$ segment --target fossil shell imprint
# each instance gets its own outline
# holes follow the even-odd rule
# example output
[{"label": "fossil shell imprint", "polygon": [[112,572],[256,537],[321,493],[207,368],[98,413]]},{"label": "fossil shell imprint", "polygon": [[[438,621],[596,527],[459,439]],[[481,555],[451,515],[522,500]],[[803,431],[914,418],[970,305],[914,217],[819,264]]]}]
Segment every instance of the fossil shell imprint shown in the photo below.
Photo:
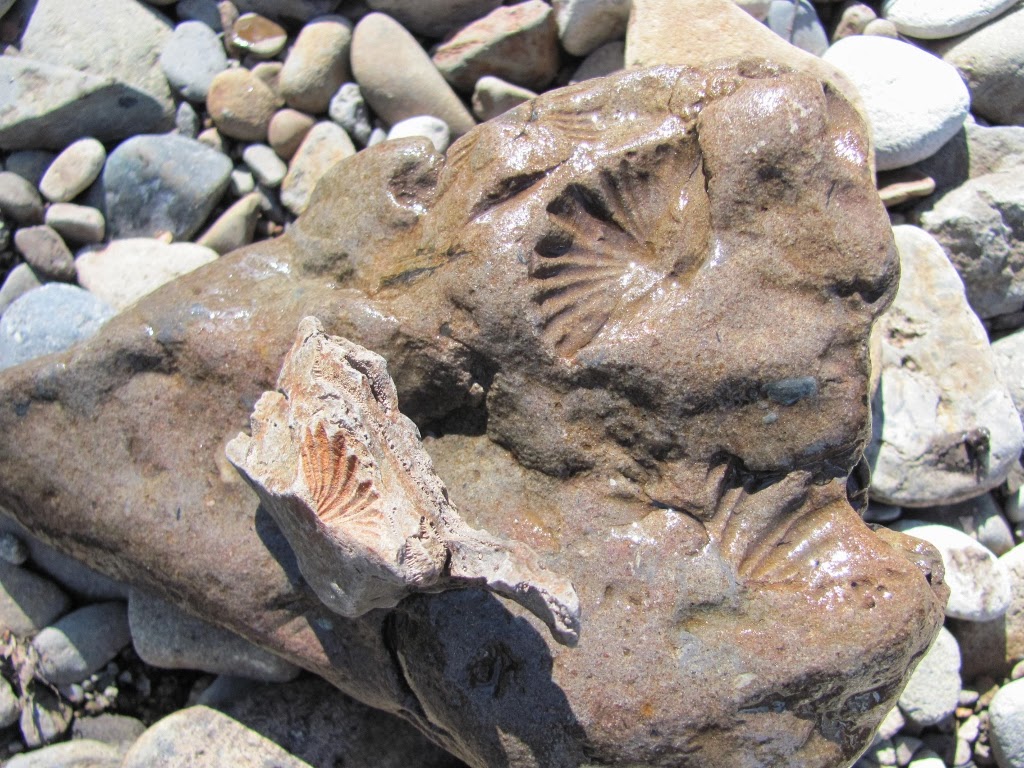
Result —
[{"label": "fossil shell imprint", "polygon": [[276,392],[264,392],[252,414],[252,437],[240,433],[227,447],[228,458],[259,495],[262,505],[276,521],[295,552],[303,576],[323,602],[338,614],[354,618],[376,608],[391,608],[410,593],[481,586],[520,604],[547,624],[556,640],[567,645],[577,644],[581,613],[577,594],[569,581],[545,569],[530,547],[470,528],[459,516],[420,441],[418,430],[398,409],[397,394],[383,358],[343,338],[328,336],[317,319],[308,317],[301,321],[296,342],[284,361]]}]

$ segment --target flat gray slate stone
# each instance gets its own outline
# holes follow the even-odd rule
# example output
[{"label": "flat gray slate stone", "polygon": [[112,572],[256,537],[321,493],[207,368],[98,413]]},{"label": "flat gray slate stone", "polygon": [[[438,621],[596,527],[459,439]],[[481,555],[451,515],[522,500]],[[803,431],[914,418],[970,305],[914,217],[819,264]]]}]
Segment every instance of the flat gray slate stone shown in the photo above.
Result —
[{"label": "flat gray slate stone", "polygon": [[80,287],[59,283],[49,283],[27,292],[12,303],[0,318],[0,370],[40,356],[61,351],[92,335],[115,313],[111,307]]},{"label": "flat gray slate stone", "polygon": [[155,237],[169,232],[175,240],[187,240],[198,231],[217,203],[228,185],[232,164],[228,157],[196,140],[174,135],[141,135],[125,141],[110,154],[103,175],[108,236],[112,239],[139,237]]},{"label": "flat gray slate stone", "polygon": [[108,78],[92,76],[69,68],[11,56],[0,56],[0,149],[6,150],[46,148],[60,150],[79,138],[90,136],[104,142],[115,141],[142,131],[160,130],[167,122],[164,105],[150,95],[131,86]]}]

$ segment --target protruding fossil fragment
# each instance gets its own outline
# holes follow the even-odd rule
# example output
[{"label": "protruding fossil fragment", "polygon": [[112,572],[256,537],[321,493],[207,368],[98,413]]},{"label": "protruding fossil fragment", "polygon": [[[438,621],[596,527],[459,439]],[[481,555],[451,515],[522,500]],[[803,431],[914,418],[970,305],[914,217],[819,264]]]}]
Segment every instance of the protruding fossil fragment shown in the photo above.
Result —
[{"label": "protruding fossil fragment", "polygon": [[306,580],[325,604],[339,614],[354,618],[374,609],[393,607],[408,594],[479,585],[517,602],[543,620],[560,643],[575,646],[579,632],[579,601],[571,582],[543,568],[532,549],[470,528],[460,517],[420,442],[418,430],[398,409],[397,394],[383,358],[343,338],[328,336],[317,319],[308,316],[300,323],[297,340],[285,360],[276,391],[263,393],[252,414],[252,437],[241,434],[227,446],[228,458],[250,483],[291,544]]}]

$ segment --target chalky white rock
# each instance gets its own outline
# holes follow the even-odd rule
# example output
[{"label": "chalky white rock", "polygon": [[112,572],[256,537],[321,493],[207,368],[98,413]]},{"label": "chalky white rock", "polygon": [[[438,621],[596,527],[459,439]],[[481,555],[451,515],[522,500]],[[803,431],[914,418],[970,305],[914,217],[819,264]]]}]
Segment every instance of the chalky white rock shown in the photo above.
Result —
[{"label": "chalky white rock", "polygon": [[875,146],[878,170],[887,170],[907,166],[931,156],[961,129],[969,112],[970,96],[956,69],[930,54],[908,43],[881,37],[862,35],[843,38],[828,48],[822,58],[842,71],[856,86],[863,100]]},{"label": "chalky white rock", "polygon": [[994,18],[1014,4],[1018,0],[886,0],[882,7],[883,16],[896,24],[900,32],[908,36],[925,39],[938,39],[950,37],[969,31]]}]

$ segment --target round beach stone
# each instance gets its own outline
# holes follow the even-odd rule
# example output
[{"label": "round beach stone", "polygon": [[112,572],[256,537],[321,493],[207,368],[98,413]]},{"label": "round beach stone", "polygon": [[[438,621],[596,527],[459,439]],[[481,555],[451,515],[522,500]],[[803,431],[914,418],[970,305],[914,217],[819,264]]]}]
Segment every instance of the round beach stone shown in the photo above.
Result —
[{"label": "round beach stone", "polygon": [[261,193],[252,192],[247,194],[233,204],[213,222],[205,233],[197,240],[197,244],[208,248],[222,255],[252,242],[254,237],[261,206]]},{"label": "round beach stone", "polygon": [[268,143],[282,159],[289,160],[301,144],[306,135],[316,122],[314,118],[300,111],[287,108],[275,113],[268,127]]},{"label": "round beach stone", "polygon": [[6,763],[6,768],[118,768],[121,764],[121,752],[113,746],[93,740],[73,739],[73,740],[47,746],[40,749],[16,755]]},{"label": "round beach stone", "polygon": [[623,41],[613,41],[602,46],[586,57],[573,74],[570,80],[570,85],[579,82],[596,77],[601,77],[623,69],[625,65],[625,45]]},{"label": "round beach stone", "polygon": [[882,15],[894,23],[903,35],[924,39],[936,39],[952,37],[969,31],[997,16],[1014,4],[1018,0],[885,0],[882,6]]},{"label": "round beach stone", "polygon": [[207,25],[198,21],[184,21],[177,26],[164,44],[160,57],[160,64],[169,83],[181,96],[196,103],[205,101],[215,76],[227,68],[227,56],[219,36]]},{"label": "round beach stone", "polygon": [[279,78],[280,93],[290,107],[315,115],[327,112],[330,101],[342,84],[351,79],[349,60],[352,37],[352,24],[342,16],[329,16],[316,19],[303,27],[287,56]]},{"label": "round beach stone", "polygon": [[918,664],[899,699],[899,707],[908,721],[919,726],[935,725],[951,715],[957,707],[961,685],[960,670],[961,664],[960,649],[954,636],[943,627],[928,651]]},{"label": "round beach stone", "polygon": [[63,614],[69,608],[70,600],[63,590],[51,581],[23,568],[0,561],[0,625],[17,637],[25,637],[34,634]]},{"label": "round beach stone", "polygon": [[991,621],[1005,614],[1011,602],[1011,580],[1005,565],[989,550],[966,534],[949,526],[910,519],[904,519],[891,524],[892,528],[930,543],[940,552],[945,568],[945,583],[950,587],[950,596],[945,610],[948,617],[979,622]]},{"label": "round beach stone", "polygon": [[7,680],[0,677],[0,728],[6,728],[18,722],[20,715],[20,707],[19,700]]},{"label": "round beach stone", "polygon": [[359,21],[353,33],[351,56],[352,71],[365,99],[377,115],[389,125],[410,117],[426,114],[433,115],[445,121],[455,136],[460,136],[475,126],[475,121],[415,38],[392,18],[380,13],[371,13]]},{"label": "round beach stone", "polygon": [[575,56],[586,56],[605,43],[624,37],[632,0],[552,0],[559,38],[565,50]]},{"label": "round beach stone", "polygon": [[154,724],[135,742],[124,757],[122,768],[218,768],[229,765],[233,768],[309,768],[308,763],[297,758],[270,740],[231,717],[204,706],[193,706],[173,713]]},{"label": "round beach stone", "polygon": [[217,259],[217,253],[208,248],[192,243],[166,243],[160,240],[145,238],[130,238],[111,242],[104,247],[90,250],[80,254],[76,262],[79,283],[119,312],[166,283]]},{"label": "round beach stone", "polygon": [[56,231],[66,240],[81,244],[97,243],[103,241],[105,230],[105,220],[103,214],[95,208],[71,203],[54,203],[48,207],[45,216],[45,223]]},{"label": "round beach stone", "polygon": [[48,283],[26,293],[13,302],[0,318],[0,370],[40,356],[61,351],[93,335],[115,312],[113,308],[89,292],[78,287],[62,283]]},{"label": "round beach stone", "polygon": [[213,674],[224,674],[269,682],[284,682],[295,678],[301,672],[295,665],[249,642],[237,634],[190,616],[166,601],[133,589],[129,597],[128,617],[133,645],[137,653],[147,664],[164,669],[197,669]]},{"label": "round beach stone", "polygon": [[963,672],[965,679],[973,679],[983,675],[998,679],[1005,678],[1024,656],[1024,545],[1018,545],[999,558],[1000,564],[1010,576],[1010,605],[1002,616],[987,622],[962,621],[952,620],[947,623],[960,644],[963,654]]},{"label": "round beach stone", "polygon": [[36,224],[42,221],[44,209],[42,199],[34,186],[21,176],[12,172],[6,171],[0,173],[0,214],[19,224],[26,225]]},{"label": "round beach stone", "polygon": [[17,174],[30,183],[33,187],[37,187],[44,174],[56,157],[56,153],[43,150],[26,149],[12,152],[8,155],[5,164],[5,170]]},{"label": "round beach stone", "polygon": [[111,153],[103,173],[108,233],[112,239],[169,234],[176,240],[187,240],[198,231],[220,199],[227,186],[232,167],[230,159],[200,142],[181,136],[169,134],[136,136],[124,142]]},{"label": "round beach stone", "polygon": [[282,51],[287,42],[287,32],[281,25],[259,14],[247,13],[241,15],[231,27],[231,47],[259,58],[272,58]]},{"label": "round beach stone", "polygon": [[1024,680],[1015,680],[1002,686],[993,698],[989,706],[989,738],[999,768],[1018,768],[1024,765]]},{"label": "round beach stone", "polygon": [[242,159],[259,183],[270,188],[274,188],[280,185],[287,172],[287,166],[278,155],[270,146],[263,144],[253,144],[248,146],[243,150]]},{"label": "round beach stone", "polygon": [[861,95],[871,128],[878,170],[885,170],[907,166],[934,154],[962,128],[970,107],[970,96],[957,71],[934,56],[910,44],[881,37],[859,35],[839,40],[826,51],[822,58],[839,69],[853,81]]},{"label": "round beach stone", "polygon": [[11,303],[24,294],[42,284],[38,277],[28,264],[22,263],[17,265],[9,272],[0,289],[0,316]]},{"label": "round beach stone", "polygon": [[74,258],[61,236],[51,226],[42,225],[22,228],[15,233],[14,241],[16,248],[37,275],[44,281],[74,282],[75,278]]},{"label": "round beach stone", "polygon": [[39,671],[48,682],[59,685],[80,682],[104,666],[131,641],[126,604],[120,600],[86,606],[66,615],[54,624],[44,629],[33,639],[32,644],[39,656]]},{"label": "round beach stone", "polygon": [[388,140],[420,136],[429,139],[437,151],[442,153],[447,149],[450,142],[451,134],[447,125],[440,119],[430,116],[419,116],[404,120],[392,126],[387,136]]},{"label": "round beach stone", "polygon": [[289,170],[282,183],[280,194],[281,203],[297,215],[303,212],[308,204],[316,184],[325,173],[338,162],[355,154],[356,150],[346,131],[335,123],[325,121],[316,124],[308,133],[289,164]]},{"label": "round beach stone", "polygon": [[871,496],[876,500],[904,507],[925,507],[967,500],[1001,484],[1016,464],[1024,443],[1024,430],[1009,393],[996,373],[996,365],[984,327],[967,302],[962,281],[938,242],[926,232],[910,225],[893,228],[903,275],[893,304],[877,321],[874,332],[881,341],[881,379],[873,401],[873,436],[866,452],[872,467]]},{"label": "round beach stone", "polygon": [[434,51],[432,60],[447,81],[460,91],[471,93],[479,77],[493,75],[533,90],[540,90],[549,84],[556,76],[560,62],[557,29],[552,8],[542,0],[528,0],[514,5],[501,7],[457,32]]},{"label": "round beach stone", "polygon": [[262,141],[266,139],[268,126],[275,112],[284,104],[283,99],[272,90],[263,80],[244,68],[228,69],[218,74],[211,83],[206,103],[211,117],[219,131],[226,136],[244,141]]},{"label": "round beach stone", "polygon": [[1015,213],[1024,210],[1024,187],[1019,170],[1009,169],[971,178],[943,195],[930,210],[923,212],[920,217],[921,227],[931,233],[942,246],[963,281],[969,303],[974,311],[983,319],[1014,314],[1024,309],[1024,216]]},{"label": "round beach stone", "polygon": [[106,152],[102,143],[92,138],[84,138],[73,143],[57,156],[49,167],[39,183],[39,189],[48,200],[55,203],[71,201],[85,190],[98,178],[106,159]]},{"label": "round beach stone", "polygon": [[474,115],[481,121],[485,121],[497,116],[535,97],[537,93],[492,76],[484,76],[477,81],[471,101]]},{"label": "round beach stone", "polygon": [[1024,417],[1024,328],[997,340],[993,342],[991,346],[995,361],[998,374],[1010,393],[1018,412]]},{"label": "round beach stone", "polygon": [[349,82],[342,85],[331,99],[328,109],[328,114],[331,120],[342,126],[354,141],[361,146],[365,146],[373,129],[368,109],[358,84]]},{"label": "round beach stone", "polygon": [[846,2],[843,6],[840,18],[833,33],[833,42],[852,35],[861,34],[867,25],[878,17],[875,11],[870,5],[859,2]]},{"label": "round beach stone", "polygon": [[1005,13],[964,35],[939,42],[933,49],[948,63],[955,67],[966,82],[971,94],[973,111],[995,124],[1010,125],[1024,125],[1024,77],[1020,76],[1024,68],[1024,4],[1018,3]]},{"label": "round beach stone", "polygon": [[828,47],[828,37],[812,4],[807,0],[772,0],[766,22],[770,29],[795,46],[810,53],[820,56]]}]

